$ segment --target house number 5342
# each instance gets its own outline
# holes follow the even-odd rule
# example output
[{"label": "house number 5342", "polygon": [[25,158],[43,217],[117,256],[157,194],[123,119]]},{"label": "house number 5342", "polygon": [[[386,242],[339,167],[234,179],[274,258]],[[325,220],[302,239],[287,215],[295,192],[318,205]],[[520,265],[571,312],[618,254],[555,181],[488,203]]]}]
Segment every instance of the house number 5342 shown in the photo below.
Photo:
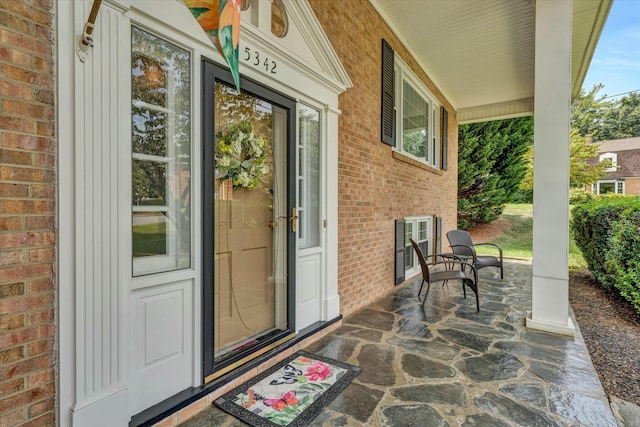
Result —
[{"label": "house number 5342", "polygon": [[265,72],[273,74],[277,74],[277,64],[275,60],[269,59],[265,54],[264,59],[259,51],[253,50],[248,47],[245,47],[243,57],[243,61],[247,62],[256,67],[264,67]]}]

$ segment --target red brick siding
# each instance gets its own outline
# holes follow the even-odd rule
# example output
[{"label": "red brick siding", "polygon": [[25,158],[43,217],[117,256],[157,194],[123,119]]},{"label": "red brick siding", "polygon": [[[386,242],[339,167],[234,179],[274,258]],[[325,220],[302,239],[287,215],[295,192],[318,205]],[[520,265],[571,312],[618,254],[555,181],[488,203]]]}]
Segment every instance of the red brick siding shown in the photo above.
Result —
[{"label": "red brick siding", "polygon": [[640,178],[626,178],[625,181],[625,194],[630,195],[640,195]]},{"label": "red brick siding", "polygon": [[55,287],[54,269],[56,236],[55,225],[55,165],[56,161],[54,83],[54,21],[53,0],[13,0],[0,2],[0,426],[55,426],[55,328],[54,317]]},{"label": "red brick siding", "polygon": [[[392,290],[394,283],[394,220],[405,216],[427,214],[443,217],[444,232],[455,227],[457,196],[457,125],[455,112],[373,8],[366,0],[335,1],[311,0],[310,4],[354,85],[340,97],[338,181],[339,251],[339,290],[342,314],[348,315]],[[448,170],[441,173],[423,169],[394,157],[390,147],[380,141],[381,96],[381,38],[386,39],[392,47],[422,80],[449,112],[449,143]]]}]

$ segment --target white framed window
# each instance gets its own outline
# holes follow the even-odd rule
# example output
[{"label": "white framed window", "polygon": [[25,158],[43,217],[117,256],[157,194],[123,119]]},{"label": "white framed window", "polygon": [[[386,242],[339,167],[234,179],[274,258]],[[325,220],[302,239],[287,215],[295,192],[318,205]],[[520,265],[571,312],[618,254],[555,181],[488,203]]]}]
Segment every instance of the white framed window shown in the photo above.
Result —
[{"label": "white framed window", "polygon": [[320,246],[321,216],[321,182],[320,178],[321,156],[320,143],[321,133],[321,116],[319,111],[299,103],[298,110],[298,210],[298,242],[301,249]]},{"label": "white framed window", "polygon": [[395,97],[396,113],[395,122],[397,126],[395,145],[395,149],[403,153],[437,168],[441,167],[440,162],[440,114],[441,106],[425,86],[413,73],[400,58],[396,56],[394,72],[395,78]]},{"label": "white framed window", "polygon": [[604,181],[599,181],[595,184],[592,185],[592,194],[625,194],[625,185],[624,181],[620,180],[602,180]]},{"label": "white framed window", "polygon": [[604,171],[609,172],[613,172],[617,170],[617,154],[608,152],[609,153],[604,153],[599,156],[599,161],[601,162],[604,160],[609,159],[611,162],[611,167],[608,168]]},{"label": "white framed window", "polygon": [[[405,276],[409,277],[420,272],[420,267],[418,259],[410,242],[412,238],[417,244],[425,257],[433,253],[433,216],[412,216],[405,218]],[[425,258],[428,262],[430,261]]]},{"label": "white framed window", "polygon": [[192,131],[191,108],[191,52],[138,27],[132,27],[131,78],[132,102],[131,108],[132,132],[131,140],[132,160],[132,259],[133,276],[137,276],[186,268],[191,266],[191,208],[191,139]]}]

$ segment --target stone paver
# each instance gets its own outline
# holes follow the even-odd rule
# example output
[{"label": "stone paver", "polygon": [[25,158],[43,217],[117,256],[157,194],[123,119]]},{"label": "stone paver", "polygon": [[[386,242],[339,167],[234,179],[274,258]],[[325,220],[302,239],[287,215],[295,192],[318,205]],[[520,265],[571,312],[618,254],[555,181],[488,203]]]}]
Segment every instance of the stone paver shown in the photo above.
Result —
[{"label": "stone paver", "polygon": [[[305,350],[363,367],[363,371],[350,386],[314,419],[311,425],[317,427],[356,426],[575,426],[614,427],[618,425],[589,356],[578,327],[576,338],[525,329],[524,320],[531,303],[531,265],[523,262],[508,262],[504,279],[483,270],[480,276],[480,313],[476,313],[474,296],[470,292],[465,301],[458,283],[432,287],[425,305],[421,305],[416,295],[420,285],[420,279],[399,287],[390,295],[344,320],[342,327]],[[201,414],[183,423],[180,427],[237,426],[244,425],[212,405]]]}]

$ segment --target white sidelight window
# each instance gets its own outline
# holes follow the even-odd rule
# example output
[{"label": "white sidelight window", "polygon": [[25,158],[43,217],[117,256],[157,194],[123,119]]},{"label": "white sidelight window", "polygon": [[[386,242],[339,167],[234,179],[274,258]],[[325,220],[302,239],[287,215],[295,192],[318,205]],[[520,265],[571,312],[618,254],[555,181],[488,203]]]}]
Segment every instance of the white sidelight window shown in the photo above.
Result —
[{"label": "white sidelight window", "polygon": [[321,214],[320,158],[321,154],[320,147],[320,113],[316,110],[301,104],[298,108],[298,201],[298,242],[301,249],[320,246]]},{"label": "white sidelight window", "polygon": [[191,266],[191,213],[191,108],[191,57],[190,52],[139,28],[132,27],[131,79],[132,101],[132,248],[134,276],[187,268]]}]

